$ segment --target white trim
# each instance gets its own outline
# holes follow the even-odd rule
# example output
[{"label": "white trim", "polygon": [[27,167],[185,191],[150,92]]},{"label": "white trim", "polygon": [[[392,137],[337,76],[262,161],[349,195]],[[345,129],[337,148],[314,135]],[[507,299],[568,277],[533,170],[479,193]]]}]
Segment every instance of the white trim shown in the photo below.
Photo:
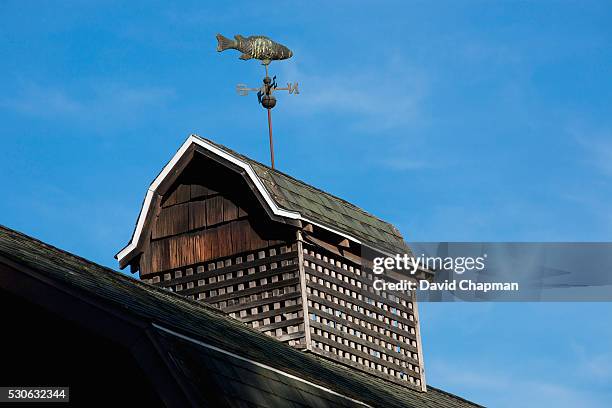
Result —
[{"label": "white trim", "polygon": [[[132,251],[136,246],[137,241],[140,236],[140,232],[144,225],[145,216],[143,215],[143,211],[139,215],[135,232],[129,245],[120,251],[116,256],[119,261],[120,261]],[[151,203],[154,192],[149,189],[147,191],[143,205],[143,210],[146,208],[148,212],[148,209]],[[136,235],[138,237],[136,241],[133,240]]]},{"label": "white trim", "polygon": [[182,339],[216,351],[243,361],[245,361],[262,368],[272,371],[276,373],[311,386],[329,393],[346,399],[352,402],[368,407],[374,408],[363,402],[354,399],[317,384],[311,382],[304,379],[267,365],[250,359],[233,353],[215,346],[176,332],[159,325],[152,323],[152,326],[167,333],[171,334]]},{"label": "white trim", "polygon": [[188,140],[192,139],[195,143],[204,148],[238,166],[244,169],[263,197],[274,213],[276,215],[292,219],[300,219],[301,217],[299,213],[285,210],[277,206],[271,197],[263,184],[250,165],[209,143],[193,135],[191,135]]},{"label": "white trim", "polygon": [[130,243],[115,256],[120,261],[137,247],[144,224],[144,222],[152,200],[153,195],[158,186],[174,167],[190,146],[191,146],[193,135],[191,135],[182,145],[177,152],[162,170],[148,188],[143,205],[139,214],[135,230],[132,236]]},{"label": "white trim", "polygon": [[[286,218],[300,220],[315,225],[359,244],[363,245],[361,241],[354,237],[304,217],[298,212],[289,211],[282,208],[277,205],[251,166],[247,163],[195,135],[190,135],[177,152],[151,184],[148,188],[143,206],[139,214],[137,224],[130,243],[115,256],[120,262],[136,248],[140,240],[146,216],[149,211],[153,196],[158,187],[173,169],[181,158],[193,143],[219,156],[243,169],[247,174],[274,214]],[[379,249],[372,248],[380,252],[384,252]]]}]

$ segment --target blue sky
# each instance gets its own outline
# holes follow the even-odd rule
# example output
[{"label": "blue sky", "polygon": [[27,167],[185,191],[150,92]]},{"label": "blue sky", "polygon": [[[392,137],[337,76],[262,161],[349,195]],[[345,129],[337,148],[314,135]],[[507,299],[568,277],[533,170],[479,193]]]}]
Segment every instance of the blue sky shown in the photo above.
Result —
[{"label": "blue sky", "polygon": [[[214,34],[267,34],[293,49],[294,58],[271,66],[280,83],[299,81],[300,96],[281,95],[273,114],[278,168],[346,199],[397,225],[409,241],[612,241],[612,147],[612,5],[608,2],[578,1],[501,2],[231,2],[231,6],[220,2],[0,2],[0,182],[6,191],[0,203],[0,222],[110,267],[116,267],[113,255],[128,241],[147,185],[190,133],[198,133],[264,162],[268,159],[265,113],[253,97],[238,97],[233,89],[238,82],[258,86],[264,69],[254,61],[239,61],[237,52],[216,53]],[[422,304],[421,312],[428,383],[493,407],[579,406],[606,407],[612,403],[612,305],[603,303],[559,304]]]}]

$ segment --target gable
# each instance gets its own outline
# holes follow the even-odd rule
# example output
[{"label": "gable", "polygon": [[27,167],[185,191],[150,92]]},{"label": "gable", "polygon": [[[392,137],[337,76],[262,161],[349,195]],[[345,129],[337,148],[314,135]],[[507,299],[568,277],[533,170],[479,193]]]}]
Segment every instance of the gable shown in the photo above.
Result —
[{"label": "gable", "polygon": [[197,152],[168,189],[161,187],[157,192],[159,199],[153,211],[150,211],[141,248],[142,253],[137,265],[141,275],[165,271],[245,252],[250,252],[295,240],[295,231],[284,224],[271,220],[264,208],[246,182],[240,174]]},{"label": "gable", "polygon": [[192,158],[196,150],[232,168],[242,176],[256,196],[268,214],[273,220],[295,224],[299,221],[315,225],[358,244],[366,246],[379,252],[389,254],[409,251],[399,231],[394,227],[347,202],[237,153],[225,147],[195,135],[191,135],[150,186],[148,190],[130,243],[116,255],[121,267],[125,267],[131,259],[138,255],[143,233],[150,212],[160,198],[159,190],[175,180]]}]

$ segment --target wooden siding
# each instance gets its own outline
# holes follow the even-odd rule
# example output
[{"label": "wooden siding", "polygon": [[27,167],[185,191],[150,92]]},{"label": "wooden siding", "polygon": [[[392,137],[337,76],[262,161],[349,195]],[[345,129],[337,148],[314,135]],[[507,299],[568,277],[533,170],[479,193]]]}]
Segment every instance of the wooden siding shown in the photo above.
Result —
[{"label": "wooden siding", "polygon": [[144,245],[144,249],[138,264],[141,278],[153,273],[179,268],[197,263],[294,241],[294,232],[285,226],[275,226],[265,225],[261,220],[266,218],[265,213],[258,208],[254,198],[248,196],[248,187],[244,185],[244,190],[237,192],[218,192],[219,188],[214,189],[192,181],[183,176],[165,195],[152,222],[149,242]]},{"label": "wooden siding", "polygon": [[269,247],[256,251],[220,258],[206,262],[193,264],[188,267],[150,274],[144,280],[193,299],[202,301],[223,311],[229,315],[267,334],[296,347],[306,347],[303,311],[299,277],[297,243],[289,245],[283,244]]}]

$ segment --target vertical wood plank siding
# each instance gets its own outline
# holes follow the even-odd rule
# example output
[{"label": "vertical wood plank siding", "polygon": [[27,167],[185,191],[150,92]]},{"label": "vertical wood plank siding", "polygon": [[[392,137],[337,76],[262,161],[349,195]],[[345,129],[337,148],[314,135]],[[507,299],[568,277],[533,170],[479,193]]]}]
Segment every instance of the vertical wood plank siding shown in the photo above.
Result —
[{"label": "vertical wood plank siding", "polygon": [[254,223],[253,216],[249,217],[250,212],[231,199],[204,186],[195,184],[189,185],[179,184],[162,203],[159,214],[153,222],[149,246],[141,258],[139,268],[142,277],[149,274],[247,251],[265,248],[286,241],[279,239],[271,239],[261,236]]}]

